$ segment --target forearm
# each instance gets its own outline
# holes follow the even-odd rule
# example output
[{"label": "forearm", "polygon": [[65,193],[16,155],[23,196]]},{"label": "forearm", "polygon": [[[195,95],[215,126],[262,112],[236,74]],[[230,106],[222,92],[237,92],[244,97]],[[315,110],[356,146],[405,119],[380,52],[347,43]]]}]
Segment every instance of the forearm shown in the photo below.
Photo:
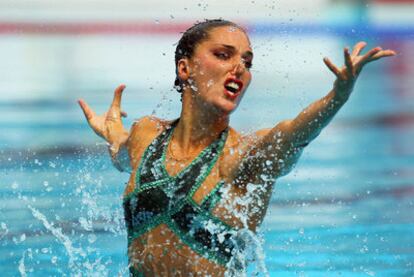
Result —
[{"label": "forearm", "polygon": [[[396,54],[393,50],[383,50],[379,47],[374,48],[369,51],[363,56],[359,55],[367,43],[359,42],[355,46],[351,54],[346,47],[344,50],[345,65],[340,68],[336,67],[328,58],[324,58],[324,62],[337,78],[334,84],[333,90],[320,100],[314,102],[305,109],[295,119],[282,121],[270,130],[266,130],[263,135],[259,134],[259,138],[248,153],[253,155],[254,159],[247,163],[254,169],[266,168],[277,177],[286,174],[292,167],[298,159],[303,148],[314,139],[331,120],[348,99],[354,87],[356,80],[364,65],[372,61],[377,60],[383,57],[392,56]],[[261,165],[266,163],[266,167]]]},{"label": "forearm", "polygon": [[299,146],[308,143],[318,135],[321,131],[330,121],[347,100],[351,93],[358,77],[363,67],[368,63],[379,59],[383,57],[392,56],[396,54],[393,50],[383,50],[379,47],[374,48],[369,51],[363,56],[359,55],[366,44],[365,42],[358,42],[355,46],[351,54],[348,48],[344,48],[344,55],[345,65],[340,68],[336,67],[328,58],[324,58],[324,62],[337,78],[334,84],[334,89],[328,95],[312,104],[302,112],[295,119],[291,121],[291,130],[288,134],[293,136],[290,141]]},{"label": "forearm", "polygon": [[120,171],[122,172],[126,171],[127,172],[131,172],[130,158],[128,148],[128,143],[129,133],[125,132],[122,136],[120,140],[118,142],[111,144],[109,142],[108,146],[109,151],[113,165]]},{"label": "forearm", "polygon": [[291,142],[295,145],[300,145],[307,144],[320,134],[322,130],[332,119],[339,110],[346,102],[348,97],[343,97],[344,93],[338,93],[338,88],[334,88],[324,97],[316,101],[303,110],[297,117],[290,122],[290,128]]}]

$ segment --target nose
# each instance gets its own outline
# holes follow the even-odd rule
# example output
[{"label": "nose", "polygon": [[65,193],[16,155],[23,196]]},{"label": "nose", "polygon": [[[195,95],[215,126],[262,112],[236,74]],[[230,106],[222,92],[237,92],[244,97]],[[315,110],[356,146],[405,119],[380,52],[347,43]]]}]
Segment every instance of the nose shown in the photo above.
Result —
[{"label": "nose", "polygon": [[234,65],[233,66],[232,73],[237,76],[240,76],[245,72],[246,68],[246,67],[242,58],[236,60]]}]

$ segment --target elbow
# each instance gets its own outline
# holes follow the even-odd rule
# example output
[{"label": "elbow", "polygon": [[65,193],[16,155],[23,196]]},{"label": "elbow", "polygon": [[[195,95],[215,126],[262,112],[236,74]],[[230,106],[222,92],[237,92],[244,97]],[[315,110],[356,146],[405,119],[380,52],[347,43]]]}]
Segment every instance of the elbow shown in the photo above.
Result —
[{"label": "elbow", "polygon": [[310,141],[304,141],[306,142],[301,142],[296,145],[294,146],[298,148],[303,148],[309,145]]}]

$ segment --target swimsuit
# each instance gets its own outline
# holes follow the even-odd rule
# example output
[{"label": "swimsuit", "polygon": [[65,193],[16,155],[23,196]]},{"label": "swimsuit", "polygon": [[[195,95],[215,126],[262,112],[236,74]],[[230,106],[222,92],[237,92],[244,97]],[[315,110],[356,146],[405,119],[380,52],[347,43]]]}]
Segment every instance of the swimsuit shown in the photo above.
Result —
[{"label": "swimsuit", "polygon": [[[236,244],[235,237],[236,229],[228,225],[212,214],[212,210],[221,198],[220,189],[225,182],[220,181],[210,193],[198,204],[193,199],[194,194],[210,173],[222,151],[228,134],[228,129],[224,130],[217,139],[206,148],[183,170],[175,176],[170,176],[165,167],[166,150],[174,129],[174,125],[158,136],[147,148],[142,158],[136,177],[136,187],[134,191],[125,196],[123,205],[128,236],[128,247],[136,239],[161,224],[165,224],[187,245],[198,254],[214,262],[224,266],[229,262]],[[139,276],[137,269],[130,266],[132,276]]]}]

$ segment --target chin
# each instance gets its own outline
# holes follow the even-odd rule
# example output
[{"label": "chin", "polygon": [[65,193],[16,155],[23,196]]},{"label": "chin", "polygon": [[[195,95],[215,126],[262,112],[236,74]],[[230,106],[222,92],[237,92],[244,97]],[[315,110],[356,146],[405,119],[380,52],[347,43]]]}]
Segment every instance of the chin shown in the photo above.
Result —
[{"label": "chin", "polygon": [[239,105],[239,101],[237,101],[241,99],[230,100],[226,98],[222,97],[224,98],[206,99],[203,101],[203,105],[214,114],[219,115],[228,115],[235,111]]},{"label": "chin", "polygon": [[216,110],[227,115],[230,114],[236,110],[239,104],[232,101],[224,100],[226,101],[224,101],[218,105],[215,106]]}]

